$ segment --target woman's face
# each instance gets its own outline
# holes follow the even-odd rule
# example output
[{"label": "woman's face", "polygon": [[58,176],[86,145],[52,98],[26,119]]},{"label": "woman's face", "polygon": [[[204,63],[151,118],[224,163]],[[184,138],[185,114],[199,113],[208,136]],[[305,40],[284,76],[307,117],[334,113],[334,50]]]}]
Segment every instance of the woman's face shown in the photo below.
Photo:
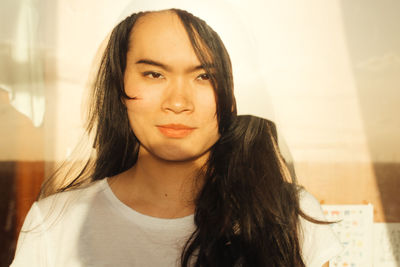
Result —
[{"label": "woman's face", "polygon": [[196,55],[184,27],[176,14],[164,11],[164,12],[146,14],[137,21],[131,34],[129,50],[127,54],[127,64],[124,77],[125,90],[128,96],[136,98],[132,100],[125,100],[130,124],[141,145],[140,149],[162,159],[172,161],[183,161],[194,160],[207,153],[211,147],[219,138],[215,96],[212,84]]}]

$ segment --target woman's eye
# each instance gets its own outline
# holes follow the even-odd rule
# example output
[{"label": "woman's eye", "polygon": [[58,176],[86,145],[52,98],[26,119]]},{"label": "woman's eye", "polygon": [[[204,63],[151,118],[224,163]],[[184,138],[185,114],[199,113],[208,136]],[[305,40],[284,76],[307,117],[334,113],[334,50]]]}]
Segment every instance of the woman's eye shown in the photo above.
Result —
[{"label": "woman's eye", "polygon": [[162,74],[155,72],[145,72],[142,74],[146,77],[154,79],[160,79],[164,77]]},{"label": "woman's eye", "polygon": [[202,74],[198,76],[197,79],[200,80],[209,80],[210,78],[211,77],[207,74]]}]

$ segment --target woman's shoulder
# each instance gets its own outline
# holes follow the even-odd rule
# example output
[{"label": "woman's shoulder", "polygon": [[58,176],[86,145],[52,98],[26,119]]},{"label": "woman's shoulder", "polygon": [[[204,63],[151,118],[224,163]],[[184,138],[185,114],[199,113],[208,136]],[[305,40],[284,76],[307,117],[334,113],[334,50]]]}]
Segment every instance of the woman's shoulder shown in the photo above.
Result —
[{"label": "woman's shoulder", "polygon": [[309,192],[303,188],[301,188],[299,192],[299,202],[301,210],[306,214],[318,220],[325,220],[325,217],[320,203],[318,199],[313,195]]},{"label": "woman's shoulder", "polygon": [[72,208],[81,208],[91,203],[96,196],[105,188],[106,178],[98,181],[92,182],[86,185],[79,188],[61,192],[54,194],[35,202],[32,207],[32,209],[35,209],[42,214],[48,214],[60,212],[66,210],[67,206],[69,211]]},{"label": "woman's shoulder", "polygon": [[[339,240],[332,229],[331,224],[321,224],[312,222],[300,216],[301,235],[303,258],[307,264],[305,266],[320,266],[341,252],[342,248]],[[304,189],[300,189],[299,196],[300,208],[308,216],[320,221],[327,221],[325,217],[320,203],[316,197]]]}]

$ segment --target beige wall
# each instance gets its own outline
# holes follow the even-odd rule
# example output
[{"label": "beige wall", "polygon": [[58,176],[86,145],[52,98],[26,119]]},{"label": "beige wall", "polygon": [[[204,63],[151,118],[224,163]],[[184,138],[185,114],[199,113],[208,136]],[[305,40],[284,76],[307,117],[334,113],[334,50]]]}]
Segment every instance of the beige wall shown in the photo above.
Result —
[{"label": "beige wall", "polygon": [[[230,12],[236,12],[237,17],[233,22],[239,29],[240,36],[220,25],[216,25],[232,53],[235,73],[236,91],[240,112],[272,117],[277,121],[295,159],[317,161],[363,161],[400,162],[400,124],[396,115],[397,106],[400,102],[400,35],[397,35],[400,21],[391,13],[399,4],[369,1],[331,1],[324,3],[317,1],[308,1],[292,3],[264,1],[252,6],[240,1],[231,1]],[[112,1],[95,2],[91,1],[80,2],[60,0],[51,5],[37,5],[37,10],[44,18],[38,29],[47,41],[39,45],[45,52],[42,59],[45,65],[46,99],[47,105],[45,122],[41,130],[45,136],[45,159],[63,158],[74,145],[81,133],[82,119],[82,97],[93,58],[99,45],[129,1],[119,1],[118,6]],[[43,141],[27,146],[29,153],[16,152],[12,143],[3,141],[12,135],[6,128],[1,133],[3,137],[1,159],[43,159],[43,152],[38,147]],[[15,124],[15,118],[6,111],[1,114],[4,125]],[[2,51],[8,50],[12,43],[3,40]],[[27,133],[29,122],[21,120],[23,132]],[[2,94],[2,107],[8,111],[6,96]],[[222,22],[215,20],[214,24]],[[39,132],[32,128],[32,132]]]}]

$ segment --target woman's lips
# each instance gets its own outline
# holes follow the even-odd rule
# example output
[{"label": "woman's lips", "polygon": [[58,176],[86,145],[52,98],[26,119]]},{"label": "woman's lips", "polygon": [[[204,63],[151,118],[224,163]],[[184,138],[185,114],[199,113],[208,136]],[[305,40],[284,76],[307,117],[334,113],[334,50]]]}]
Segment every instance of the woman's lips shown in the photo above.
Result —
[{"label": "woman's lips", "polygon": [[187,136],[197,128],[195,128],[180,124],[169,124],[165,125],[157,125],[158,130],[165,136],[171,138],[183,138]]}]

